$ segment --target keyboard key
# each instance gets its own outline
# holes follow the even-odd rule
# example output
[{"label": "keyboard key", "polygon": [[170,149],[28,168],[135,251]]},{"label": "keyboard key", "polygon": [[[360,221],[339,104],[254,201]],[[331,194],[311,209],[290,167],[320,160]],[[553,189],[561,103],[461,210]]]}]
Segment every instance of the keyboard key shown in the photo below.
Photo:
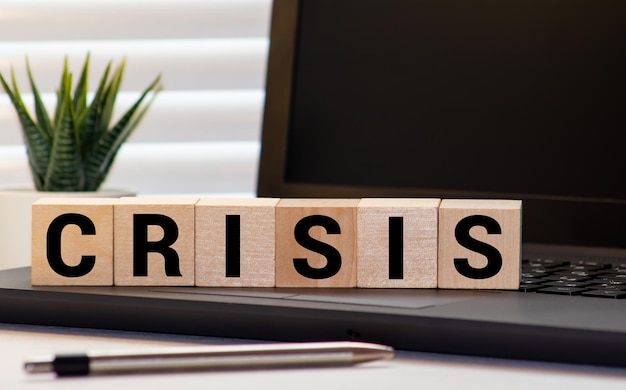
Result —
[{"label": "keyboard key", "polygon": [[533,292],[545,286],[538,284],[521,284],[519,290],[519,291],[524,292]]},{"label": "keyboard key", "polygon": [[522,272],[525,273],[531,274],[535,276],[545,276],[553,274],[555,271],[550,269],[538,268],[534,268],[532,269],[522,269]]},{"label": "keyboard key", "polygon": [[561,271],[588,271],[586,272],[598,271],[604,269],[605,269],[605,267],[597,266],[573,264],[556,268],[556,270]]},{"label": "keyboard key", "polygon": [[547,268],[551,268],[568,265],[569,263],[570,262],[551,259],[533,259],[526,262],[521,264],[526,267],[535,268],[543,267]]},{"label": "keyboard key", "polygon": [[545,286],[556,287],[574,287],[585,288],[589,288],[588,286],[592,285],[592,283],[586,282],[571,282],[565,281],[559,280],[561,281],[552,281],[544,284]]},{"label": "keyboard key", "polygon": [[529,272],[522,272],[521,277],[526,278],[541,278],[547,276],[552,274],[548,274]]},{"label": "keyboard key", "polygon": [[561,280],[570,282],[587,281],[591,279],[592,278],[587,276],[571,275],[553,275],[543,278],[546,280],[554,281]]},{"label": "keyboard key", "polygon": [[592,271],[585,271],[577,270],[579,271],[571,270],[567,271],[561,270],[562,271],[558,271],[554,272],[554,275],[571,275],[575,276],[592,277],[603,275],[605,274],[604,272]]},{"label": "keyboard key", "polygon": [[588,290],[583,288],[571,287],[548,287],[546,288],[542,288],[537,290],[537,292],[542,293],[554,294],[563,295],[579,295],[583,292]]},{"label": "keyboard key", "polygon": [[626,274],[616,274],[609,272],[602,275],[604,276],[601,277],[609,278],[613,280],[622,280],[626,281]]},{"label": "keyboard key", "polygon": [[573,265],[578,265],[592,267],[604,268],[608,268],[612,265],[608,263],[601,263],[597,261],[578,260],[580,261],[574,261],[570,263]]},{"label": "keyboard key", "polygon": [[592,290],[590,291],[581,292],[583,296],[598,297],[610,298],[617,299],[621,299],[626,298],[626,291],[612,290]]},{"label": "keyboard key", "polygon": [[528,278],[522,277],[520,281],[521,284],[540,284],[545,281],[544,280],[536,278]]},{"label": "keyboard key", "polygon": [[586,287],[592,290],[605,290],[622,291],[626,291],[626,285],[614,285],[603,283],[605,284],[590,284],[590,285]]},{"label": "keyboard key", "polygon": [[626,285],[626,280],[619,280],[608,277],[599,277],[594,279],[588,280],[591,283],[599,284],[618,285]]}]

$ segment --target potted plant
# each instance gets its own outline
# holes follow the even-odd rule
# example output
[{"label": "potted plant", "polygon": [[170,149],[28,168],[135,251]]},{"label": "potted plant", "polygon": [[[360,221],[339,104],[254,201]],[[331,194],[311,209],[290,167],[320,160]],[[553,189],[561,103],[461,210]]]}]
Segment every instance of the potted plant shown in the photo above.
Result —
[{"label": "potted plant", "polygon": [[24,191],[3,191],[11,200],[0,200],[4,222],[0,226],[0,240],[3,236],[11,239],[7,244],[0,243],[0,268],[5,267],[10,259],[20,264],[30,261],[30,204],[41,196],[121,196],[133,193],[110,191],[98,192],[106,178],[120,148],[137,127],[161,88],[160,75],[145,89],[138,99],[117,121],[113,122],[114,105],[121,86],[125,65],[124,60],[114,69],[111,61],[106,67],[92,98],[88,100],[88,81],[90,58],[88,54],[77,82],[73,87],[73,74],[69,71],[67,56],[64,62],[60,85],[56,93],[56,107],[52,115],[46,109],[27,60],[26,65],[31,90],[34,97],[34,115],[29,111],[24,103],[16,81],[15,72],[11,71],[11,85],[0,72],[0,82],[15,108],[22,130],[35,193],[29,195]]},{"label": "potted plant", "polygon": [[[115,124],[111,125],[113,110],[124,72],[124,60],[111,75],[112,63],[108,63],[91,103],[87,99],[87,82],[89,70],[89,55],[88,55],[76,87],[72,90],[72,75],[69,71],[67,57],[65,61],[60,86],[57,92],[57,102],[54,117],[48,114],[36,85],[28,61],[27,68],[31,89],[34,96],[35,118],[30,114],[21,97],[15,78],[12,71],[12,89],[0,72],[0,80],[18,115],[27,149],[29,163],[35,187],[40,191],[94,191],[98,190],[109,172],[118,150],[137,126],[146,112],[160,88],[160,80],[159,76],[150,84],[137,101]],[[150,94],[152,99],[145,101]]]}]

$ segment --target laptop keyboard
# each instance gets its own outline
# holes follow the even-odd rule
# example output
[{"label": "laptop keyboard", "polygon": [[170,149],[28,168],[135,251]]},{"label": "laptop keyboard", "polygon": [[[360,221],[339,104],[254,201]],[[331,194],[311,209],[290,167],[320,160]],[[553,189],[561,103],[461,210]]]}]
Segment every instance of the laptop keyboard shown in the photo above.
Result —
[{"label": "laptop keyboard", "polygon": [[619,299],[626,298],[626,262],[614,264],[607,264],[591,261],[566,261],[550,259],[526,259],[522,261],[522,273],[520,291],[564,295],[573,295]]}]

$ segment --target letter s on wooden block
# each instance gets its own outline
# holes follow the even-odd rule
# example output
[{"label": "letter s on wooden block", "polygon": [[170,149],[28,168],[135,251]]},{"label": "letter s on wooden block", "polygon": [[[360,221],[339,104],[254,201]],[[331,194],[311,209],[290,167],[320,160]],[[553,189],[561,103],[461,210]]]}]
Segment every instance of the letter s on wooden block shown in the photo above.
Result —
[{"label": "letter s on wooden block", "polygon": [[113,205],[116,199],[108,198],[43,198],[33,203],[32,210],[32,257],[31,280],[32,285],[81,286],[110,286],[113,282]]},{"label": "letter s on wooden block", "polygon": [[438,207],[441,199],[364,198],[359,202],[357,214],[357,287],[372,288],[437,288]]},{"label": "letter s on wooden block", "polygon": [[196,205],[196,286],[221,287],[275,287],[275,207],[280,199],[274,198],[237,198],[233,199],[203,198]]},{"label": "letter s on wooden block", "polygon": [[522,202],[518,200],[476,200],[446,199],[441,202],[439,210],[439,233],[438,284],[439,288],[471,289],[518,289],[520,281],[521,253],[521,212]]},{"label": "letter s on wooden block", "polygon": [[114,207],[114,284],[124,286],[193,286],[195,282],[195,205],[198,198],[176,197],[130,197],[118,199]]},{"label": "letter s on wooden block", "polygon": [[356,287],[356,210],[359,199],[281,199],[276,208],[276,287]]}]

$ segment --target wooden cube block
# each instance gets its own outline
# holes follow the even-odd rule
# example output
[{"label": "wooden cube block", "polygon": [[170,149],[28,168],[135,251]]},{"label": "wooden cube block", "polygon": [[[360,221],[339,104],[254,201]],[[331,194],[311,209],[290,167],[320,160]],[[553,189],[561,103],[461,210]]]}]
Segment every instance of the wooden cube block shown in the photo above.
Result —
[{"label": "wooden cube block", "polygon": [[145,286],[193,286],[195,281],[195,267],[194,263],[195,247],[195,204],[198,198],[176,197],[136,197],[134,198],[122,198],[114,205],[114,284],[124,286],[140,285]]},{"label": "wooden cube block", "polygon": [[461,200],[447,199],[442,201],[439,210],[439,253],[438,284],[440,288],[479,289],[518,289],[520,281],[521,252],[521,201],[513,200]]},{"label": "wooden cube block", "polygon": [[224,287],[275,287],[275,208],[279,200],[274,198],[251,198],[229,199],[203,198],[196,205],[196,227],[195,286]]},{"label": "wooden cube block", "polygon": [[357,286],[367,288],[437,288],[438,208],[441,199],[416,199],[370,198],[360,200],[357,211]]},{"label": "wooden cube block", "polygon": [[356,287],[356,209],[359,199],[281,199],[276,208],[276,287]]},{"label": "wooden cube block", "polygon": [[113,205],[116,200],[111,198],[43,198],[33,203],[32,210],[32,258],[31,279],[32,285],[71,285],[110,286],[113,282]]}]

